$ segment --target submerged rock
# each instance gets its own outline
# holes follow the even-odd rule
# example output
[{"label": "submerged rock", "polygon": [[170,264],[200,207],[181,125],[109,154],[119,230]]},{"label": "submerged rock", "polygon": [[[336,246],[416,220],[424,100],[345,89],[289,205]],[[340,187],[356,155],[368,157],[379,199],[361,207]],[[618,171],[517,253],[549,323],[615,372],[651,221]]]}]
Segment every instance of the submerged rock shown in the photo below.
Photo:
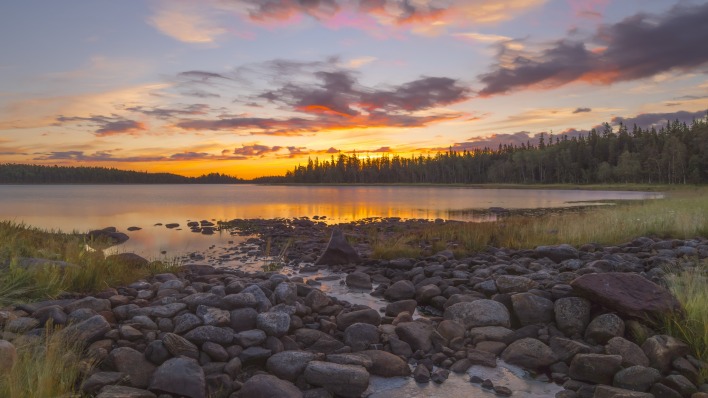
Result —
[{"label": "submerged rock", "polygon": [[337,265],[356,264],[361,262],[361,258],[356,251],[347,241],[341,229],[335,228],[332,233],[330,240],[323,254],[316,260],[315,265]]}]

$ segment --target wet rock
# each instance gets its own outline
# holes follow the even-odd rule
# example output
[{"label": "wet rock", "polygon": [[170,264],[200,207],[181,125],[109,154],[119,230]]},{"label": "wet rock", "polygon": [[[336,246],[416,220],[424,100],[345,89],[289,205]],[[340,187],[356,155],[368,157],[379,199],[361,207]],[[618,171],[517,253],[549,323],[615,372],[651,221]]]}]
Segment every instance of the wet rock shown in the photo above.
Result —
[{"label": "wet rock", "polygon": [[316,260],[315,265],[336,265],[357,264],[361,262],[361,259],[356,251],[347,241],[340,229],[334,228],[329,242],[323,254]]},{"label": "wet rock", "polygon": [[656,369],[648,367],[635,365],[618,371],[614,376],[612,384],[616,387],[636,391],[645,392],[649,390],[653,384],[659,381],[662,377],[660,372]]},{"label": "wet rock", "polygon": [[364,355],[370,359],[373,363],[372,367],[368,370],[371,374],[384,377],[409,376],[411,372],[407,363],[399,357],[386,351],[374,350],[365,350],[367,351],[362,351],[358,354]]},{"label": "wet rock", "polygon": [[552,322],[554,318],[554,303],[550,300],[531,293],[519,293],[511,296],[513,309],[522,326],[542,323],[543,324]]},{"label": "wet rock", "polygon": [[650,366],[664,372],[668,372],[671,367],[671,363],[677,358],[682,357],[688,354],[690,350],[686,344],[676,338],[666,335],[655,335],[647,339],[641,346],[642,350],[649,360]]},{"label": "wet rock", "polygon": [[379,332],[377,327],[373,325],[365,323],[356,323],[346,328],[344,335],[344,343],[352,348],[352,351],[362,351],[368,349],[373,344],[379,344]]},{"label": "wet rock", "polygon": [[295,385],[290,382],[271,375],[258,374],[247,380],[243,385],[240,391],[240,397],[257,398],[302,398],[303,394]]},{"label": "wet rock", "polygon": [[88,232],[86,236],[89,241],[102,240],[106,240],[113,244],[121,244],[130,239],[127,234],[117,232],[116,227],[108,227],[100,230],[92,230]]},{"label": "wet rock", "polygon": [[353,365],[345,365],[320,361],[310,361],[307,366],[304,373],[305,380],[311,384],[323,387],[332,393],[344,397],[360,397],[368,387],[369,381],[369,374],[364,367]]},{"label": "wet rock", "polygon": [[566,297],[555,300],[554,307],[555,318],[558,329],[568,336],[573,336],[578,334],[582,335],[590,321],[591,302],[585,299],[578,297]]},{"label": "wet rock", "polygon": [[614,375],[621,369],[622,356],[616,355],[589,354],[577,354],[571,362],[569,372],[570,377],[577,380],[587,381],[599,384],[612,384]]},{"label": "wet rock", "polygon": [[372,284],[370,276],[368,274],[361,272],[354,272],[347,275],[345,281],[346,281],[346,285],[352,288],[368,290],[372,290]]},{"label": "wet rock", "polygon": [[401,341],[408,343],[413,350],[420,350],[424,352],[430,351],[432,347],[431,337],[433,333],[434,329],[431,325],[421,322],[417,322],[406,322],[398,324],[395,329],[395,332]]},{"label": "wet rock", "polygon": [[594,318],[587,327],[585,333],[585,338],[590,341],[600,344],[606,344],[612,337],[620,337],[624,335],[625,327],[624,321],[620,317],[615,314],[603,314]]},{"label": "wet rock", "polygon": [[510,316],[506,307],[497,301],[483,299],[470,302],[463,302],[455,304],[447,308],[444,313],[444,318],[448,320],[452,320],[462,324],[467,328],[486,326],[497,326],[510,327]]},{"label": "wet rock", "polygon": [[385,298],[390,301],[397,301],[411,299],[415,298],[415,286],[411,281],[407,280],[401,280],[394,283],[389,287],[388,287],[384,293]]},{"label": "wet rock", "polygon": [[296,351],[283,351],[272,356],[267,360],[266,367],[268,371],[282,379],[294,382],[303,374],[308,363],[313,360],[318,356],[315,354],[310,352]]},{"label": "wet rock", "polygon": [[662,315],[681,311],[681,306],[668,290],[635,273],[608,272],[582,275],[570,283],[577,293],[593,302],[631,317],[640,318],[657,318]]},{"label": "wet rock", "polygon": [[557,361],[555,355],[551,348],[540,341],[532,338],[524,338],[511,343],[502,353],[501,358],[508,363],[518,365],[528,369],[537,369],[546,367]]},{"label": "wet rock", "polygon": [[149,390],[158,393],[170,393],[191,398],[206,398],[206,385],[204,372],[195,359],[181,357],[169,359],[156,369],[150,381]]}]

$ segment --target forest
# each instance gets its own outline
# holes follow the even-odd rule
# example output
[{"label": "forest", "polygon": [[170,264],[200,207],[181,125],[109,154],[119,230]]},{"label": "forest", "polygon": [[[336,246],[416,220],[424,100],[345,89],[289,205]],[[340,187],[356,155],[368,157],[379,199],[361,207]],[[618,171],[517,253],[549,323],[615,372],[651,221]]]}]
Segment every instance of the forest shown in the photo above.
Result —
[{"label": "forest", "polygon": [[581,184],[604,183],[691,184],[708,183],[708,117],[696,120],[689,125],[678,121],[670,122],[658,129],[653,128],[643,129],[635,125],[631,130],[621,123],[615,130],[608,122],[586,134],[575,137],[546,135],[542,134],[536,143],[529,142],[520,146],[501,145],[497,148],[480,148],[470,151],[449,151],[433,155],[405,157],[397,155],[386,155],[379,157],[362,157],[357,154],[332,156],[330,160],[309,159],[307,165],[299,165],[282,176],[257,178],[253,182],[288,183],[436,183],[459,184],[504,183],[558,183]]},{"label": "forest", "polygon": [[120,170],[115,168],[50,166],[17,164],[0,164],[0,184],[224,184],[241,183],[245,180],[218,173],[213,173],[196,177],[189,177],[168,173],[152,173]]}]

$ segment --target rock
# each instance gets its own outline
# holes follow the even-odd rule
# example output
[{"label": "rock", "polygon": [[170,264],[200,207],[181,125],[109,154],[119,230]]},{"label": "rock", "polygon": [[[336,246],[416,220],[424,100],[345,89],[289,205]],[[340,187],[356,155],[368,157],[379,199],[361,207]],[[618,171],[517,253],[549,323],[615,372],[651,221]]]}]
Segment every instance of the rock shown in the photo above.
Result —
[{"label": "rock", "polygon": [[362,351],[368,349],[373,344],[379,344],[379,332],[377,327],[373,325],[365,323],[356,323],[346,328],[344,335],[344,343],[352,348],[352,351]]},{"label": "rock", "polygon": [[234,336],[234,342],[242,347],[246,348],[263,344],[266,341],[267,337],[266,333],[262,330],[258,329],[254,329],[252,330],[244,331],[239,333]]},{"label": "rock", "polygon": [[272,355],[272,350],[261,347],[249,347],[244,350],[239,354],[239,358],[241,361],[243,366],[249,366],[255,364],[260,366],[265,364],[268,358]]},{"label": "rock", "polygon": [[125,386],[111,385],[107,385],[102,388],[100,392],[95,398],[156,398],[156,395],[149,391],[141,389]]},{"label": "rock", "polygon": [[568,336],[573,336],[577,334],[582,335],[590,321],[591,302],[585,299],[578,297],[566,297],[555,300],[554,307],[555,318],[558,329]]},{"label": "rock", "polygon": [[246,381],[243,385],[240,391],[240,397],[247,398],[303,398],[302,392],[292,383],[271,375],[257,374]]},{"label": "rock", "polygon": [[557,263],[570,259],[575,259],[579,258],[579,253],[577,249],[570,245],[566,244],[563,244],[555,246],[539,246],[534,250],[535,254],[538,258],[546,257]]},{"label": "rock", "polygon": [[352,288],[368,290],[372,290],[372,284],[370,276],[368,274],[361,272],[354,272],[347,275],[345,281],[346,281],[346,285]]},{"label": "rock", "polygon": [[667,335],[655,335],[647,339],[641,346],[642,350],[649,360],[650,366],[664,372],[668,372],[671,368],[671,363],[677,358],[682,357],[688,354],[690,350],[686,344],[679,340]]},{"label": "rock", "polygon": [[612,337],[621,337],[624,335],[625,327],[624,321],[620,317],[615,314],[603,314],[594,318],[587,327],[585,333],[585,339],[600,344],[606,344]]},{"label": "rock", "polygon": [[669,387],[665,385],[660,383],[655,383],[652,387],[649,392],[652,396],[662,398],[682,398],[681,394]]},{"label": "rock", "polygon": [[519,293],[511,296],[514,313],[517,317],[523,326],[537,324],[545,324],[554,321],[554,303],[550,300],[531,293]]},{"label": "rock", "polygon": [[209,341],[224,345],[231,344],[234,335],[233,331],[227,328],[212,326],[199,326],[183,336],[188,340],[197,344],[201,344],[205,342]]},{"label": "rock", "polygon": [[369,374],[364,367],[353,365],[345,365],[320,361],[310,361],[307,366],[304,373],[305,380],[311,384],[323,387],[333,394],[344,397],[360,397],[368,387],[369,383]]},{"label": "rock", "polygon": [[660,372],[656,369],[638,365],[628,367],[617,372],[614,376],[612,384],[616,387],[636,391],[645,392],[649,390],[653,384],[659,381],[662,377]]},{"label": "rock", "polygon": [[532,338],[523,338],[512,343],[503,351],[501,357],[505,362],[521,366],[528,369],[537,369],[546,367],[557,361],[556,357],[552,349],[540,341]]},{"label": "rock", "polygon": [[484,327],[479,327],[471,328],[469,335],[473,342],[490,341],[498,341],[511,343],[515,340],[519,340],[516,338],[510,341],[508,340],[514,335],[514,331],[505,327],[497,326],[486,326]]},{"label": "rock", "polygon": [[295,340],[305,348],[306,350],[314,352],[319,352],[327,354],[331,353],[344,347],[343,343],[331,336],[318,330],[308,329],[303,328],[295,331]]},{"label": "rock", "polygon": [[378,311],[368,308],[369,309],[364,309],[345,313],[343,312],[336,317],[336,321],[338,329],[343,331],[347,328],[355,323],[367,323],[376,326],[381,325],[381,317]]},{"label": "rock", "polygon": [[195,359],[199,359],[199,351],[196,345],[195,345],[183,337],[172,333],[165,333],[162,338],[162,342],[169,353],[176,357],[183,356]]},{"label": "rock", "polygon": [[416,292],[414,284],[408,280],[401,280],[394,283],[385,290],[384,294],[384,298],[390,301],[395,301],[411,299],[415,298],[415,292]]},{"label": "rock", "polygon": [[170,352],[167,349],[162,340],[155,340],[150,342],[146,348],[144,354],[147,359],[154,364],[159,366],[172,356]]},{"label": "rock", "polygon": [[621,368],[622,357],[618,355],[588,354],[577,354],[571,361],[569,372],[569,376],[574,379],[583,381],[587,381],[599,384],[612,384],[614,376]]},{"label": "rock", "polygon": [[331,299],[319,290],[314,289],[306,295],[305,300],[305,305],[311,308],[313,311],[318,312],[327,307],[331,305]]},{"label": "rock", "polygon": [[432,349],[432,344],[431,337],[434,330],[431,325],[421,322],[406,322],[396,325],[395,332],[399,339],[409,344],[414,351],[420,350],[426,353]]},{"label": "rock", "polygon": [[130,376],[130,385],[139,388],[146,388],[149,384],[150,379],[156,368],[153,364],[148,361],[141,352],[128,347],[120,347],[111,351],[109,355],[109,360],[114,366],[116,370]]},{"label": "rock", "polygon": [[635,391],[628,390],[620,388],[613,387],[605,385],[598,385],[595,389],[594,393],[593,398],[654,398],[654,395],[647,393]]},{"label": "rock", "polygon": [[409,376],[411,372],[407,363],[399,357],[386,351],[374,350],[366,350],[359,353],[366,356],[374,363],[369,370],[371,374],[386,377]]},{"label": "rock", "polygon": [[[414,380],[418,383],[427,383],[430,381],[431,377],[430,371],[426,366],[419,364],[418,364],[414,370],[413,372],[413,376]],[[469,368],[469,366],[466,367]],[[465,371],[467,370],[466,368]]]},{"label": "rock", "polygon": [[104,387],[108,385],[114,385],[127,383],[128,379],[126,375],[120,372],[95,372],[82,383],[81,388],[84,393],[94,394],[98,392]]},{"label": "rock", "polygon": [[631,317],[656,319],[663,315],[682,311],[681,306],[668,290],[635,273],[608,272],[582,275],[571,282],[571,286],[577,294],[605,307]]},{"label": "rock", "polygon": [[444,318],[448,320],[452,320],[462,324],[467,328],[486,326],[497,326],[510,327],[510,316],[506,307],[497,301],[483,299],[470,302],[463,302],[452,305],[445,310],[444,314]]},{"label": "rock", "polygon": [[316,354],[310,352],[296,351],[284,351],[273,355],[267,360],[266,367],[269,372],[282,379],[294,382],[303,374],[308,363],[316,358]]},{"label": "rock", "polygon": [[283,282],[278,284],[275,289],[274,293],[276,298],[276,303],[282,303],[288,305],[293,305],[297,298],[297,289],[294,283],[288,282]]},{"label": "rock", "polygon": [[228,311],[213,307],[209,307],[204,305],[199,305],[196,311],[196,315],[202,320],[204,325],[217,326],[225,326],[230,324],[230,312]]},{"label": "rock", "polygon": [[398,356],[402,356],[407,358],[413,355],[413,350],[409,344],[395,337],[390,337],[388,342],[390,346],[391,352]]},{"label": "rock", "polygon": [[60,332],[79,340],[87,343],[91,343],[100,339],[104,336],[104,334],[111,330],[111,326],[102,315],[95,315],[79,323],[68,326]]},{"label": "rock", "polygon": [[252,285],[243,289],[241,293],[249,293],[253,295],[258,303],[256,309],[260,312],[265,312],[269,310],[272,306],[272,304],[261,288],[256,285]]},{"label": "rock", "polygon": [[386,306],[385,315],[387,316],[394,317],[403,312],[407,312],[413,316],[417,306],[417,301],[412,299],[407,300],[401,300],[391,303]]},{"label": "rock", "polygon": [[50,321],[54,325],[64,325],[67,321],[67,315],[64,311],[62,307],[58,305],[53,305],[51,306],[43,307],[32,313],[32,317],[39,321],[40,325],[44,325]]},{"label": "rock", "polygon": [[106,240],[113,244],[121,244],[129,240],[129,236],[123,233],[118,233],[114,227],[108,227],[101,230],[90,230],[86,236],[89,241],[102,240]]},{"label": "rock", "polygon": [[[451,371],[457,374],[461,374],[466,373],[468,369],[472,366],[472,360],[471,362],[468,358],[464,358],[455,362],[450,368]],[[415,370],[414,372],[414,378],[415,376]]]},{"label": "rock", "polygon": [[452,340],[456,338],[464,338],[465,334],[465,329],[463,325],[457,322],[449,320],[442,320],[438,325],[436,330],[442,337],[448,341]]},{"label": "rock", "polygon": [[20,318],[13,319],[6,323],[5,330],[12,333],[22,334],[27,332],[40,326],[40,323],[37,319],[29,317],[18,317]]},{"label": "rock", "polygon": [[318,260],[316,260],[315,265],[336,265],[357,264],[361,262],[361,259],[352,246],[348,243],[341,230],[337,228],[334,228],[329,242],[325,250]]},{"label": "rock", "polygon": [[591,346],[581,342],[564,338],[556,337],[550,338],[550,346],[559,361],[567,361],[573,358],[576,354],[601,353]]},{"label": "rock", "polygon": [[191,330],[198,326],[201,326],[203,323],[201,319],[197,316],[193,314],[188,312],[180,315],[174,318],[174,333],[181,334]]},{"label": "rock", "polygon": [[169,359],[156,369],[150,381],[149,390],[158,393],[170,393],[189,398],[206,398],[206,384],[204,371],[196,360],[189,358],[180,357]]},{"label": "rock", "polygon": [[428,304],[433,298],[442,294],[441,290],[437,285],[433,284],[430,284],[419,287],[416,291],[415,300],[422,305]]},{"label": "rock", "polygon": [[258,313],[255,309],[251,308],[241,308],[230,312],[231,323],[231,327],[235,332],[239,332],[256,328],[257,322]]},{"label": "rock", "polygon": [[362,366],[368,370],[373,364],[372,360],[368,357],[364,355],[357,353],[345,353],[343,354],[330,354],[326,356],[328,362],[329,362],[347,365],[353,365]]},{"label": "rock", "polygon": [[500,293],[519,293],[526,292],[531,289],[535,288],[538,284],[534,281],[528,278],[520,276],[508,275],[502,275],[497,277],[495,281],[497,288]]},{"label": "rock", "polygon": [[640,347],[634,343],[621,337],[614,337],[608,341],[605,347],[605,353],[611,355],[618,355],[622,356],[622,367],[628,367],[638,365],[645,367],[649,365],[649,360]]},{"label": "rock", "polygon": [[134,341],[140,339],[144,337],[142,333],[138,330],[128,325],[121,325],[119,328],[120,336],[124,339],[130,341]]},{"label": "rock", "polygon": [[241,373],[242,369],[242,363],[239,357],[235,357],[230,359],[224,367],[224,373],[228,374],[233,380]]},{"label": "rock", "polygon": [[[221,305],[225,308],[231,310],[245,308],[255,308],[259,306],[259,303],[255,296],[251,293],[242,293],[231,294],[227,295],[220,300]],[[292,299],[289,296],[290,292],[285,292],[286,288],[281,288],[281,295],[286,294],[288,295],[288,300]]]},{"label": "rock", "polygon": [[8,341],[4,340],[0,340],[0,376],[4,375],[10,371],[14,365],[17,359],[17,353],[16,349],[14,345]]},{"label": "rock", "polygon": [[449,370],[439,368],[439,369],[434,370],[431,374],[431,380],[438,384],[442,384],[444,381],[448,379],[450,372]]},{"label": "rock", "polygon": [[475,349],[468,349],[467,355],[467,359],[474,365],[480,365],[488,367],[495,368],[496,366],[496,355],[492,353]]},{"label": "rock", "polygon": [[138,268],[144,267],[150,264],[148,260],[134,253],[121,253],[117,254],[106,256],[106,261],[110,263],[121,264],[129,267]]},{"label": "rock", "polygon": [[689,397],[699,391],[693,383],[685,377],[686,376],[673,374],[665,377],[661,383],[665,385],[678,392],[681,396],[685,397]]},{"label": "rock", "polygon": [[290,326],[291,318],[287,313],[277,312],[267,312],[258,314],[256,321],[257,327],[262,330],[268,335],[271,336],[281,337],[288,333]]}]

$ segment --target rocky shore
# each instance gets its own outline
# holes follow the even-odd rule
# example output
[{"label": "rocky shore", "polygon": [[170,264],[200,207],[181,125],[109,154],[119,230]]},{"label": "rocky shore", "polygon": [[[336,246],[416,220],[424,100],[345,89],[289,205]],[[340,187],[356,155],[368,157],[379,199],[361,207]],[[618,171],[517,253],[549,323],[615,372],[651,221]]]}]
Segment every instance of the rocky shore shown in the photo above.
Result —
[{"label": "rocky shore", "polygon": [[[369,259],[365,244],[350,246],[335,236],[326,249],[331,227],[307,220],[263,221],[249,230],[242,219],[241,230],[263,236],[249,243],[263,244],[265,235],[279,242],[299,237],[290,247],[290,272],[250,272],[219,267],[215,264],[191,264],[175,274],[162,274],[121,287],[111,288],[94,295],[18,305],[0,311],[0,374],[13,362],[15,338],[41,336],[48,321],[67,326],[61,331],[88,343],[87,356],[99,363],[80,388],[86,395],[104,398],[181,397],[359,397],[371,394],[370,377],[411,377],[418,383],[445,383],[451,372],[464,374],[475,365],[495,367],[499,360],[527,369],[531,378],[565,387],[556,397],[636,398],[661,397],[708,398],[708,386],[699,374],[706,358],[694,358],[685,342],[657,333],[655,321],[664,314],[682,311],[679,304],[662,285],[666,270],[691,266],[693,260],[708,258],[708,239],[666,240],[644,237],[614,247],[586,244],[578,248],[567,245],[538,247],[527,251],[494,248],[459,259],[448,249],[421,258]],[[385,300],[389,304],[379,310],[327,295],[308,274],[323,268],[345,272],[341,283]],[[471,374],[469,396],[483,389],[500,396],[522,396],[506,386]],[[349,233],[357,233],[358,223],[344,228]],[[398,220],[380,224],[384,232]],[[243,255],[236,247],[232,256]]]}]

